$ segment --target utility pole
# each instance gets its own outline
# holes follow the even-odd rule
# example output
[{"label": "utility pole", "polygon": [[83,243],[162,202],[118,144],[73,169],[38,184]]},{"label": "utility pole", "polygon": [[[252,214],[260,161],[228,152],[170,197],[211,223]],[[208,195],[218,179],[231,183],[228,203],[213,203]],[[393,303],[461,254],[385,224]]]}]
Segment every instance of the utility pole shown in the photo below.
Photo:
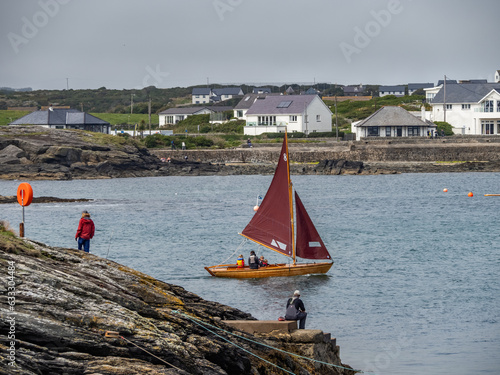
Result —
[{"label": "utility pole", "polygon": [[67,84],[67,90],[69,90],[69,80],[68,82],[69,78],[66,78]]},{"label": "utility pole", "polygon": [[136,95],[132,93],[131,96],[131,116],[133,113],[133,97]]},{"label": "utility pole", "polygon": [[336,140],[338,143],[338,125],[337,108],[337,95],[335,92],[335,113],[336,129]]},{"label": "utility pole", "polygon": [[151,135],[151,97],[149,97],[148,113],[149,125],[149,135]]},{"label": "utility pole", "polygon": [[443,83],[444,95],[443,105],[444,115],[444,122],[446,122],[446,75],[444,75],[444,85]]}]

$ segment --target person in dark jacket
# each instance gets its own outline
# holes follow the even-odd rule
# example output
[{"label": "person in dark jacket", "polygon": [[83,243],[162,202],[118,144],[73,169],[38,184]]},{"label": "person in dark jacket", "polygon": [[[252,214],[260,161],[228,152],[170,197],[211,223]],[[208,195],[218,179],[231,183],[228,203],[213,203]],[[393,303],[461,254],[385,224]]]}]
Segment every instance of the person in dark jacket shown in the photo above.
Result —
[{"label": "person in dark jacket", "polygon": [[286,306],[286,311],[285,320],[299,320],[299,329],[305,329],[305,325],[307,314],[303,302],[300,298],[300,290],[295,290],[293,297],[288,299]]},{"label": "person in dark jacket", "polygon": [[255,251],[251,251],[250,254],[248,261],[249,267],[251,269],[258,269],[259,267],[259,259],[255,253]]},{"label": "person in dark jacket", "polygon": [[78,241],[78,250],[83,250],[88,253],[90,252],[90,239],[94,237],[95,228],[94,224],[90,217],[90,215],[87,211],[83,211],[82,214],[75,237],[75,240]]}]

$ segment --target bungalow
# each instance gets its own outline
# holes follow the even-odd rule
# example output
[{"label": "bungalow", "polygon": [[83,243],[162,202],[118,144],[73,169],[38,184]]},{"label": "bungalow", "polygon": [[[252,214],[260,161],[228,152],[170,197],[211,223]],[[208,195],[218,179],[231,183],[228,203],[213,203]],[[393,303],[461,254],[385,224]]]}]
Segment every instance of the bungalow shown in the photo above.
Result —
[{"label": "bungalow", "polygon": [[264,99],[256,100],[246,112],[246,117],[247,121],[244,130],[244,135],[258,135],[267,132],[271,132],[275,133],[288,131],[289,132],[303,132],[307,134],[315,132],[327,132],[332,130],[332,113],[326,104],[316,95],[267,95]]},{"label": "bungalow", "polygon": [[358,140],[363,137],[398,137],[427,136],[427,131],[436,129],[436,125],[416,117],[401,107],[395,106],[386,106],[381,108],[365,119],[361,121],[352,123],[351,127],[353,133],[355,133]]},{"label": "bungalow", "polygon": [[409,83],[408,86],[408,95],[411,95],[416,91],[420,89],[432,88],[435,85],[432,83]]},{"label": "bungalow", "polygon": [[446,91],[442,85],[431,102],[432,110],[431,117],[433,121],[445,121],[451,124],[455,134],[469,135],[485,135],[500,134],[500,83],[456,83],[456,84],[446,84]]},{"label": "bungalow", "polygon": [[110,134],[110,123],[84,112],[75,109],[63,108],[51,108],[51,107],[46,110],[41,110],[35,111],[12,122],[8,125],[37,125],[49,128],[58,129],[77,129],[102,133],[106,134]]},{"label": "bungalow", "polygon": [[381,97],[389,95],[395,95],[396,97],[400,97],[405,96],[405,86],[403,85],[397,85],[393,86],[380,86],[379,89],[379,96]]},{"label": "bungalow", "polygon": [[170,108],[159,113],[159,126],[174,125],[192,115],[208,114],[212,115],[216,113],[220,113],[225,111],[232,110],[232,107],[226,106],[212,106],[210,107],[182,107]]}]

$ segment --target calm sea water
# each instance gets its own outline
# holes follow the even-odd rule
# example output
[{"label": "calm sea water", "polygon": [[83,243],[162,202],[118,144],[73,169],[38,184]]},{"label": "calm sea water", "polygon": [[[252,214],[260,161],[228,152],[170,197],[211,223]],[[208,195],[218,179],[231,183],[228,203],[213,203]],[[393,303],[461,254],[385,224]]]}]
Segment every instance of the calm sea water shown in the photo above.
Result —
[{"label": "calm sea water", "polygon": [[[294,184],[336,263],[327,275],[245,280],[215,279],[202,268],[227,260],[235,261],[237,254],[233,254],[243,238],[238,235],[250,219],[259,194],[264,196],[272,176],[169,177],[81,181],[30,181],[36,196],[55,196],[65,198],[93,198],[89,203],[33,204],[25,209],[25,236],[54,246],[77,247],[74,237],[81,210],[89,210],[96,225],[96,235],[91,244],[92,252],[149,274],[164,281],[182,286],[206,299],[216,301],[247,311],[259,319],[275,319],[284,313],[284,303],[294,290],[299,288],[309,314],[306,328],[325,330],[337,338],[343,361],[366,372],[385,374],[500,374],[500,275],[499,222],[500,197],[483,197],[487,193],[500,193],[500,173],[447,174],[443,173],[370,176],[293,176]],[[0,205],[0,217],[17,229],[22,217],[22,208],[18,204]],[[271,263],[285,260],[279,255],[247,243],[241,253],[248,255],[252,249],[266,256]],[[0,195],[15,195],[19,181],[0,181]],[[472,198],[467,196],[470,190],[476,195]]]}]

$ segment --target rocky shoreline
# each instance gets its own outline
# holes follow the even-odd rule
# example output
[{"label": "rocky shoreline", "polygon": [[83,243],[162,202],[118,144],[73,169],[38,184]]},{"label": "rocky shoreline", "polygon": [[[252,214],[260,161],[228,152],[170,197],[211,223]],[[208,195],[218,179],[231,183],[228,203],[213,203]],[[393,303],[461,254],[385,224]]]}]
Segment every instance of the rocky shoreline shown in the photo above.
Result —
[{"label": "rocky shoreline", "polygon": [[[73,249],[50,247],[44,244],[17,237],[0,222],[0,256],[5,272],[0,288],[2,295],[11,297],[2,299],[1,310],[6,323],[0,327],[1,335],[10,336],[10,342],[0,342],[0,374],[66,374],[124,374],[184,374],[213,375],[280,374],[284,372],[277,367],[295,374],[355,374],[348,365],[342,364],[337,346],[319,330],[276,331],[251,335],[233,328],[224,322],[231,320],[256,320],[250,314],[215,302],[205,300],[181,287],[165,283],[115,262]],[[334,365],[332,366],[300,358],[287,353],[292,353]]]},{"label": "rocky shoreline", "polygon": [[[149,150],[134,142],[106,142],[96,135],[78,131],[49,129],[35,126],[0,127],[0,179],[11,180],[59,180],[167,176],[191,176],[273,174],[279,151],[279,144],[269,144],[251,149],[174,151],[168,150]],[[500,172],[500,142],[494,142],[444,143],[430,143],[424,139],[419,143],[398,144],[394,141],[382,142],[347,142],[331,144],[324,142],[316,145],[290,144],[291,168],[291,174],[314,175],[356,175],[379,174],[461,172],[473,171]],[[112,139],[117,141],[119,136]]]}]

